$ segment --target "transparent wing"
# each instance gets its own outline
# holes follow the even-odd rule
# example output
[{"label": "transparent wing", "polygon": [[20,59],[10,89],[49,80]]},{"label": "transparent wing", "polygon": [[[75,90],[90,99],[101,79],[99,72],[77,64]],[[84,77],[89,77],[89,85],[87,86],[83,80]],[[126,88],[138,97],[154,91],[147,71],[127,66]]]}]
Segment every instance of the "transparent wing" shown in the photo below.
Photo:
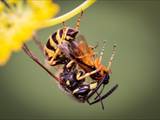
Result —
[{"label": "transparent wing", "polygon": [[84,63],[89,65],[93,65],[94,61],[94,58],[95,54],[92,48],[88,46],[87,42],[86,41],[84,36],[82,35],[78,35],[75,40],[68,42],[67,41],[62,43],[59,47],[66,56],[71,59],[77,59],[75,60],[80,61]]},{"label": "transparent wing", "polygon": [[79,42],[83,42],[83,43],[87,44],[87,40],[86,39],[82,34],[78,34],[76,37],[75,41]]},{"label": "transparent wing", "polygon": [[[81,54],[84,55],[92,53],[91,52],[91,46],[90,48],[85,38],[82,34],[80,34],[76,37],[75,41],[77,45],[76,46],[76,47]],[[73,46],[73,48],[74,48],[74,47]]]}]

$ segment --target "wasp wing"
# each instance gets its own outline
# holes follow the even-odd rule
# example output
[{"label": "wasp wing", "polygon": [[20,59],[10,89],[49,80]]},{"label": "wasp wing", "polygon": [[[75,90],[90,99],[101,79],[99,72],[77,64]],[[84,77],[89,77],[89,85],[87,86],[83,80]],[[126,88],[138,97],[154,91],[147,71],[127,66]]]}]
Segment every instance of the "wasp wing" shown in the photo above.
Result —
[{"label": "wasp wing", "polygon": [[87,42],[86,41],[84,36],[80,34],[80,35],[77,36],[75,40],[70,43],[69,47],[69,51],[72,56],[86,64],[91,66],[92,64],[93,66],[94,60],[94,56],[95,54],[92,48],[88,46]]},{"label": "wasp wing", "polygon": [[59,47],[66,57],[67,57],[71,60],[75,60],[79,65],[80,63],[83,64],[83,67],[93,66],[94,64],[94,58],[95,60],[94,56],[95,54],[92,48],[88,46],[87,42],[86,41],[84,36],[82,35],[78,35],[75,40],[71,41],[63,41],[59,46]]}]

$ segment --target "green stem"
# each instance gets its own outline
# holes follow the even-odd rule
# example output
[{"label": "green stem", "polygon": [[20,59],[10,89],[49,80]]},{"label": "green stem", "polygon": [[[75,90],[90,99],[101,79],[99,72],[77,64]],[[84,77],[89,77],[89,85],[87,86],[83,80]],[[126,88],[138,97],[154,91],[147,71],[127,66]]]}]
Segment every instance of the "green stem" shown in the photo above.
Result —
[{"label": "green stem", "polygon": [[78,14],[86,9],[94,3],[97,1],[95,0],[87,0],[80,5],[71,11],[63,15],[56,18],[51,19],[45,22],[44,23],[43,28],[53,26],[57,24],[59,24],[65,21],[66,21],[71,18]]}]

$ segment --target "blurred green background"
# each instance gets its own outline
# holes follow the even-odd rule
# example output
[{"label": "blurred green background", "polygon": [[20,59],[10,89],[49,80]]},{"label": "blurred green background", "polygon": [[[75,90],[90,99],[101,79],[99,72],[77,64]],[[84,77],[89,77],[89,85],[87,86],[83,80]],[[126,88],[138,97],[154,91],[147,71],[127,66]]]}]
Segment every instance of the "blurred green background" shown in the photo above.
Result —
[{"label": "blurred green background", "polygon": [[[96,45],[99,41],[99,46],[96,51],[99,52],[101,48],[103,40],[107,40],[107,44],[105,50],[105,54],[103,60],[103,64],[106,64],[111,54],[112,45],[116,43],[118,47],[112,68],[111,83],[106,87],[106,91],[118,82],[119,88],[108,98],[104,100],[105,109],[103,112],[99,103],[90,107],[87,103],[82,104],[75,101],[58,88],[56,82],[42,69],[24,54],[23,51],[13,54],[11,60],[4,66],[0,68],[0,119],[75,119],[92,119],[90,120],[106,119],[160,119],[160,98],[159,94],[160,88],[160,65],[159,67],[160,55],[159,53],[160,49],[160,22],[160,1],[146,0],[135,1],[123,0],[124,1],[116,0],[109,1],[105,0],[99,0],[92,6],[85,11],[81,23],[80,29],[82,34],[84,34],[89,44]],[[55,0],[60,5],[61,9],[58,16],[63,14],[71,10],[84,1],[72,0]],[[39,38],[45,43],[46,43],[48,36],[62,25],[58,25],[39,31],[38,34]],[[42,59],[42,56],[36,46],[35,46],[31,40],[28,44],[32,50],[38,54]],[[73,26],[77,18],[76,16],[68,21],[66,25]]]}]

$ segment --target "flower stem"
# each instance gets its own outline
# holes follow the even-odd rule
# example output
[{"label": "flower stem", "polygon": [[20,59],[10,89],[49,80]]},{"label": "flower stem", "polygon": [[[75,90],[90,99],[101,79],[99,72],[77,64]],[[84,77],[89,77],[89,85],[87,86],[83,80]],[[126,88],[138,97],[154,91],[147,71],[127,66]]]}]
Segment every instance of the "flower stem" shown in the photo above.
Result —
[{"label": "flower stem", "polygon": [[59,24],[73,17],[86,9],[93,4],[96,0],[87,0],[80,5],[71,11],[63,15],[56,18],[51,19],[44,22],[43,28],[53,26],[57,24]]}]

